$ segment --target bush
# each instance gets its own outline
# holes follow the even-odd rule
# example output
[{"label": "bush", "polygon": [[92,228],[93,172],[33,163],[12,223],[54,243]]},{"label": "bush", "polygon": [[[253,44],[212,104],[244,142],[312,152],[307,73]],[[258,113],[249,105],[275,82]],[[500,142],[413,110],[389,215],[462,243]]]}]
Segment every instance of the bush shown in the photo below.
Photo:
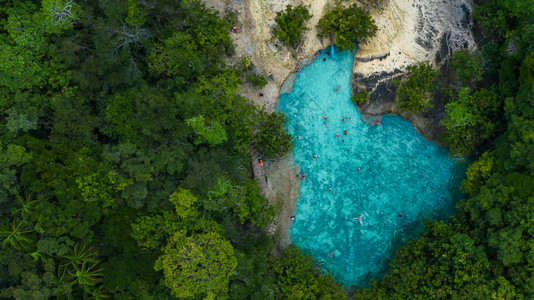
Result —
[{"label": "bush", "polygon": [[238,26],[239,23],[238,14],[235,10],[228,10],[225,16],[224,15],[224,19],[228,24],[230,26]]},{"label": "bush", "polygon": [[247,56],[243,56],[241,60],[241,65],[239,68],[241,72],[246,72],[250,71],[254,69],[254,66],[250,59],[250,57],[246,55]]},{"label": "bush", "polygon": [[369,100],[369,94],[366,90],[362,90],[362,91],[355,93],[351,98],[352,102],[357,105],[361,105],[366,104]]},{"label": "bush", "polygon": [[304,23],[312,17],[309,13],[308,9],[302,5],[297,6],[293,8],[291,5],[287,5],[285,12],[277,12],[277,15],[274,21],[278,24],[273,28],[273,39],[279,39],[283,44],[288,45],[294,46],[301,41],[302,32],[306,29]]},{"label": "bush", "polygon": [[452,54],[452,58],[449,65],[450,67],[456,75],[456,78],[460,80],[462,84],[467,85],[474,81],[481,81],[483,73],[482,62],[482,58],[479,52],[474,52],[470,53],[467,49],[461,49]]},{"label": "bush", "polygon": [[348,8],[343,9],[338,5],[334,10],[327,13],[319,20],[317,27],[319,32],[318,37],[328,37],[333,32],[335,32],[336,39],[336,43],[340,51],[347,50],[355,51],[355,41],[360,42],[365,41],[366,39],[375,35],[377,28],[372,18],[362,9],[354,4]]},{"label": "bush", "polygon": [[266,84],[267,86],[267,81],[265,77],[263,75],[259,74],[253,74],[249,73],[245,75],[247,81],[251,83],[254,87],[258,89],[262,89]]},{"label": "bush", "polygon": [[423,62],[410,66],[406,69],[410,72],[407,79],[400,82],[400,86],[397,91],[397,95],[399,99],[399,107],[403,110],[418,113],[434,105],[431,103],[433,90],[436,83],[438,73],[433,68],[428,62]]},{"label": "bush", "polygon": [[447,129],[444,136],[444,140],[454,155],[464,157],[471,155],[478,145],[484,141],[493,137],[499,126],[502,108],[502,103],[499,98],[493,90],[480,89],[472,93],[469,88],[464,88],[445,106],[446,114],[441,124]]}]

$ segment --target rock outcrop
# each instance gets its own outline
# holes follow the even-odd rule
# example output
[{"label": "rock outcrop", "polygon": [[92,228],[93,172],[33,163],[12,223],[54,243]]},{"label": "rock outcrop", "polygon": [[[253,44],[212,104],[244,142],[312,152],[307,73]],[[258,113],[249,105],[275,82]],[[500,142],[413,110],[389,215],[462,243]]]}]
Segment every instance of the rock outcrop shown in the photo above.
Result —
[{"label": "rock outcrop", "polygon": [[445,113],[443,99],[439,94],[434,95],[434,108],[419,114],[414,114],[403,112],[396,106],[395,87],[390,81],[405,74],[407,66],[423,61],[428,61],[441,70],[438,80],[442,83],[448,81],[445,68],[442,67],[454,51],[460,48],[472,48],[476,47],[471,29],[472,25],[470,19],[471,3],[467,0],[453,0],[449,1],[433,0],[390,0],[381,11],[373,11],[372,14],[378,27],[377,36],[360,46],[356,54],[353,68],[354,72],[352,87],[355,92],[364,89],[370,94],[370,103],[358,107],[362,113],[368,115],[396,114],[410,121],[426,139],[436,140],[442,131],[441,122]]},{"label": "rock outcrop", "polygon": [[[355,58],[354,65],[353,90],[366,89],[370,94],[371,101],[360,108],[361,112],[368,115],[397,114],[409,120],[426,138],[436,140],[440,131],[440,122],[444,115],[443,104],[437,103],[433,109],[418,115],[403,113],[395,106],[395,87],[388,81],[404,74],[407,66],[422,61],[430,61],[438,68],[448,59],[454,50],[464,47],[471,48],[475,46],[470,29],[470,20],[469,13],[471,5],[467,0],[384,0],[381,9],[374,8],[369,11],[376,22],[379,29],[376,36],[360,46]],[[220,12],[223,17],[229,8],[238,11],[240,24],[237,24],[237,31],[231,34],[236,46],[236,55],[228,60],[232,63],[237,63],[244,55],[249,56],[257,71],[263,74],[273,74],[273,79],[260,91],[247,84],[243,85],[240,94],[271,111],[274,110],[279,94],[290,90],[292,85],[291,78],[294,80],[295,75],[291,75],[296,66],[313,62],[314,53],[329,46],[334,41],[318,39],[315,27],[322,15],[335,6],[335,0],[203,0],[206,5]],[[289,230],[299,188],[299,181],[294,177],[300,171],[289,154],[287,158],[266,164],[265,173],[269,180],[261,182],[262,191],[279,211],[276,220],[268,230],[272,233],[276,232],[278,249],[281,251],[290,241]],[[305,5],[313,17],[308,23],[309,30],[305,31],[302,44],[296,49],[290,49],[271,39],[271,29],[275,22],[276,12],[284,10],[287,5],[297,6],[301,4]],[[370,0],[343,1],[343,5],[348,6],[355,2],[365,3]],[[439,95],[435,95],[434,102],[443,101]],[[376,117],[364,118],[371,123]],[[258,172],[259,179],[266,177]],[[442,72],[439,79],[446,79]]]}]

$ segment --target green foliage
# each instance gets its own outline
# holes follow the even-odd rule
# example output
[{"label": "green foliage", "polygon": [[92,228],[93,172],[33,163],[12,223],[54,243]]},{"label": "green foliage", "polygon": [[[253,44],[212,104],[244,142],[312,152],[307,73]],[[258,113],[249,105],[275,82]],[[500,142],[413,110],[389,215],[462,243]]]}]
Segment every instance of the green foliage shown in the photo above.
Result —
[{"label": "green foliage", "polygon": [[484,70],[499,77],[499,89],[462,89],[447,106],[447,114],[443,125],[447,127],[446,140],[452,147],[453,152],[467,154],[472,152],[479,143],[486,142],[484,148],[493,147],[472,163],[462,184],[462,190],[469,195],[457,205],[459,214],[447,224],[435,223],[418,239],[400,249],[392,263],[389,275],[385,275],[382,281],[373,283],[371,287],[357,292],[355,299],[403,298],[502,299],[528,299],[533,297],[534,283],[533,279],[534,262],[532,255],[533,225],[530,221],[533,213],[534,183],[532,176],[534,172],[534,87],[530,81],[528,68],[521,70],[521,66],[529,66],[529,54],[532,48],[532,18],[526,17],[530,12],[518,8],[530,8],[532,1],[499,1],[491,0],[482,2],[475,12],[479,23],[493,34],[494,41],[486,45],[483,52]]},{"label": "green foliage", "polygon": [[199,144],[203,142],[206,142],[212,145],[216,145],[222,143],[227,140],[226,134],[223,127],[219,122],[215,121],[211,123],[207,123],[205,119],[202,115],[197,116],[186,120],[186,124],[192,127],[196,134],[198,134],[198,138],[195,140],[195,144]]},{"label": "green foliage", "polygon": [[72,0],[42,0],[42,9],[45,19],[45,24],[48,26],[47,31],[51,33],[55,33],[58,34],[65,30],[72,29],[73,25],[73,21],[78,20],[81,13],[81,7]]},{"label": "green foliage", "polygon": [[13,214],[17,214],[20,212],[21,218],[25,219],[35,213],[35,208],[39,201],[37,200],[32,200],[32,194],[27,194],[23,197],[19,195],[16,196],[16,201],[21,207],[13,211]]},{"label": "green foliage", "polygon": [[333,33],[335,33],[335,42],[341,51],[348,50],[355,51],[355,42],[364,42],[375,35],[377,28],[374,21],[369,14],[355,4],[349,7],[344,9],[338,4],[335,9],[322,16],[317,26],[318,30],[318,36],[322,38],[330,36]]},{"label": "green foliage", "polygon": [[181,189],[177,192],[171,194],[169,201],[174,205],[176,214],[183,220],[186,220],[192,218],[196,218],[197,216],[194,209],[198,200],[190,191]]},{"label": "green foliage", "polygon": [[462,49],[453,53],[452,58],[449,65],[458,78],[462,83],[462,84],[467,85],[472,82],[481,80],[483,73],[482,58],[479,52],[470,52],[466,49]]},{"label": "green foliage", "polygon": [[528,85],[534,84],[534,50],[533,48],[527,56],[526,56],[521,65],[520,72],[520,78],[522,82],[525,86]]},{"label": "green foliage", "polygon": [[10,227],[0,226],[0,238],[3,238],[2,247],[10,246],[16,249],[21,250],[27,250],[31,248],[35,241],[31,234],[33,230],[26,228],[27,222],[23,220],[18,222],[15,220],[13,220]]},{"label": "green foliage", "polygon": [[205,225],[200,219],[197,209],[198,205],[198,200],[189,190],[183,189],[179,189],[178,191],[171,194],[169,200],[174,206],[174,212],[166,210],[161,213],[143,216],[139,218],[131,225],[132,229],[131,235],[133,239],[137,241],[138,245],[145,250],[152,250],[162,248],[169,237],[180,230],[195,230]]},{"label": "green foliage", "polygon": [[272,39],[279,39],[283,44],[292,46],[294,47],[301,42],[302,32],[307,29],[304,23],[310,19],[311,19],[312,15],[310,15],[308,9],[303,5],[299,5],[293,8],[291,5],[287,5],[285,11],[280,11],[276,13],[277,15],[275,19],[276,25],[273,29]]},{"label": "green foliage", "polygon": [[166,286],[170,288],[173,295],[177,297],[185,298],[197,296],[203,296],[207,299],[215,299],[227,293],[228,289],[229,278],[233,274],[237,264],[232,245],[218,234],[213,232],[186,237],[183,232],[177,232],[172,237],[165,248],[164,254],[157,260],[155,270],[163,270]]},{"label": "green foliage", "polygon": [[[236,299],[251,297],[265,298],[273,290],[262,287],[268,267],[267,255],[272,247],[272,240],[262,229],[273,221],[274,211],[260,192],[257,182],[251,178],[250,154],[259,152],[274,159],[290,150],[291,140],[284,127],[284,117],[279,113],[269,114],[238,94],[243,77],[262,88],[266,81],[257,71],[248,58],[241,67],[228,66],[226,56],[233,54],[234,47],[225,21],[199,1],[108,1],[39,0],[35,1],[0,1],[0,106],[3,116],[0,120],[0,223],[0,298],[29,299],[138,299],[170,299],[175,293]],[[158,273],[153,268],[159,256],[161,262],[179,262],[182,266],[169,263]],[[184,233],[182,240],[172,240],[179,231]]]},{"label": "green foliage", "polygon": [[285,126],[286,116],[282,113],[278,112],[268,113],[266,111],[262,110],[259,117],[260,122],[255,133],[255,141],[253,146],[257,152],[261,154],[264,158],[278,158],[290,152],[292,148],[291,136],[287,132]]},{"label": "green foliage", "polygon": [[275,290],[275,297],[286,299],[346,299],[347,295],[343,290],[342,285],[334,281],[331,275],[323,275],[321,271],[313,268],[313,260],[311,257],[301,254],[299,248],[291,245],[284,250],[284,252],[281,257],[273,262],[271,269],[272,278],[270,283]]},{"label": "green foliage", "polygon": [[492,0],[487,2],[486,5],[484,5],[475,10],[475,17],[481,26],[484,30],[490,33],[497,33],[503,36],[509,28],[508,21],[509,23],[510,16],[507,12],[502,6],[501,1]]},{"label": "green foliage", "polygon": [[89,202],[95,202],[100,204],[104,207],[108,207],[114,205],[114,194],[125,189],[128,186],[133,185],[133,180],[131,179],[126,180],[116,173],[111,171],[107,174],[99,173],[93,173],[87,176],[77,178],[76,182],[80,191],[84,201]]},{"label": "green foliage", "polygon": [[242,78],[246,79],[246,81],[251,83],[254,87],[258,89],[262,89],[267,83],[265,76],[254,71],[255,67],[253,63],[251,61],[249,56],[247,55],[246,55],[241,58],[241,64],[237,66],[241,73]]},{"label": "green foliage", "polygon": [[148,8],[141,3],[140,0],[128,0],[128,14],[125,20],[129,25],[138,26],[142,26],[145,22],[147,18],[148,10]]},{"label": "green foliage", "polygon": [[173,34],[173,35],[160,44],[156,44],[149,53],[148,57],[150,70],[157,74],[165,74],[169,76],[174,76],[179,74],[190,67],[194,69],[198,62],[194,60],[197,49],[192,37],[186,34],[178,32]]},{"label": "green foliage", "polygon": [[352,97],[351,96],[351,101],[356,105],[361,105],[365,104],[369,102],[369,93],[367,92],[368,91],[364,89],[359,92],[354,93]]},{"label": "green foliage", "polygon": [[21,146],[16,145],[12,144],[9,144],[6,150],[6,165],[9,166],[20,166],[25,164],[31,161],[32,157],[30,153],[28,153],[27,149]]},{"label": "green foliage", "polygon": [[397,95],[399,100],[399,107],[404,110],[414,113],[418,113],[427,109],[433,107],[432,101],[432,92],[434,91],[438,73],[433,68],[428,62],[421,62],[416,65],[412,65],[407,68],[408,73],[407,78],[401,81],[397,91]]},{"label": "green foliage", "polygon": [[484,45],[481,53],[482,57],[484,71],[489,74],[493,74],[497,73],[499,67],[501,62],[501,58],[498,44],[494,42],[490,42]]},{"label": "green foliage", "polygon": [[461,156],[469,156],[483,140],[491,138],[497,129],[499,119],[498,112],[502,105],[494,92],[490,90],[481,89],[470,95],[470,88],[463,88],[458,94],[457,98],[446,105],[446,115],[441,124],[447,128],[445,136],[445,140],[450,147],[453,154]]},{"label": "green foliage", "polygon": [[466,179],[463,180],[461,184],[461,191],[471,196],[475,196],[478,192],[480,188],[484,185],[486,179],[488,179],[492,173],[493,166],[495,162],[494,152],[490,151],[487,151],[479,158],[468,167],[466,174]]},{"label": "green foliage", "polygon": [[260,194],[259,186],[255,180],[247,180],[244,184],[239,185],[231,181],[228,176],[219,176],[216,181],[214,188],[208,192],[206,197],[202,202],[205,210],[212,213],[219,219],[225,218],[222,216],[235,215],[238,221],[242,224],[249,219],[255,225],[259,227],[267,226],[272,220],[274,216],[274,208],[267,204],[265,197]]},{"label": "green foliage", "polygon": [[464,298],[488,297],[490,287],[485,277],[485,273],[489,271],[489,263],[483,246],[478,243],[476,239],[466,234],[456,233],[463,228],[456,225],[451,225],[437,222],[432,224],[427,224],[428,228],[424,235],[398,251],[392,264],[390,273],[384,276],[382,282],[374,282],[369,289],[359,291],[355,298],[360,299],[379,298],[384,295],[393,298],[402,298],[411,297],[416,298],[437,299],[450,296]]},{"label": "green foliage", "polygon": [[267,81],[264,75],[258,74],[246,74],[245,76],[247,80],[247,82],[250,82],[254,87],[258,89],[262,89],[266,84],[267,86]]},{"label": "green foliage", "polygon": [[224,18],[224,19],[230,27],[236,26],[236,28],[239,24],[239,20],[238,13],[234,10],[227,10],[225,15]]},{"label": "green foliage", "polygon": [[168,76],[180,78],[178,80],[187,83],[193,81],[195,77],[201,74],[207,75],[217,69],[223,55],[231,55],[234,51],[234,46],[228,31],[226,22],[218,17],[217,13],[205,7],[206,6],[198,1],[183,1],[180,8],[184,14],[179,24],[175,24],[184,29],[174,33],[169,37],[154,45],[148,54],[148,63],[149,69],[157,75],[164,74]]}]

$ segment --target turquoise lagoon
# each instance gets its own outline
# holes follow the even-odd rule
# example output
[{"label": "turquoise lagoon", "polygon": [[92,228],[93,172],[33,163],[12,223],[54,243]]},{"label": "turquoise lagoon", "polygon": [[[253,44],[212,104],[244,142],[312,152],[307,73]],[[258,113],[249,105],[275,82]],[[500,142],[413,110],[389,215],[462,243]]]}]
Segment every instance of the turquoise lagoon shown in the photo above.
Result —
[{"label": "turquoise lagoon", "polygon": [[[384,115],[379,126],[372,122],[364,122],[361,115],[350,99],[353,54],[346,51],[333,56],[322,52],[312,64],[305,67],[299,72],[291,92],[280,96],[278,109],[288,116],[287,130],[294,138],[293,157],[307,177],[302,181],[294,222],[290,232],[293,243],[312,256],[321,266],[323,272],[328,272],[345,285],[367,286],[372,278],[377,279],[387,270],[387,261],[392,259],[396,250],[422,231],[424,220],[444,220],[455,213],[454,206],[461,196],[458,187],[466,168],[449,158],[447,150],[421,137],[408,121],[394,115]],[[361,216],[361,221],[355,218]]]}]

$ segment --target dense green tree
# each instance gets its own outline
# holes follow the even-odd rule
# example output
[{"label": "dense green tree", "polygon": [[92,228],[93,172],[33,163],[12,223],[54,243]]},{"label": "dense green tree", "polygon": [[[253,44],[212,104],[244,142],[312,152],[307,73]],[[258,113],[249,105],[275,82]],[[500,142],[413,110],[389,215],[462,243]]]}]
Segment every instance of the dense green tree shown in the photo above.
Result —
[{"label": "dense green tree", "polygon": [[0,226],[0,237],[3,238],[2,245],[4,248],[8,246],[12,247],[19,250],[28,250],[32,246],[35,241],[31,234],[32,230],[27,227],[27,223],[25,220],[19,221],[14,219],[9,227],[5,226]]},{"label": "dense green tree", "polygon": [[303,31],[307,29],[305,26],[305,22],[311,19],[312,15],[310,15],[308,9],[304,5],[300,5],[293,7],[289,4],[284,11],[280,11],[276,13],[275,21],[277,25],[273,29],[273,39],[279,39],[282,43],[286,45],[290,45],[294,47],[301,42],[302,36]]},{"label": "dense green tree", "polygon": [[[187,245],[199,252],[207,247],[224,249],[229,256],[223,262],[215,252],[205,253],[204,262],[222,262],[207,265],[222,285],[215,297],[224,297],[230,283],[249,296],[260,292],[271,239],[260,229],[271,221],[274,212],[250,175],[250,154],[261,149],[276,156],[290,148],[289,136],[283,130],[283,118],[276,114],[271,116],[237,94],[243,75],[224,61],[235,50],[227,25],[216,13],[198,1],[101,1],[40,0],[36,1],[0,1],[0,108],[0,242],[0,297],[20,299],[61,298],[75,299],[92,298],[172,298],[171,290],[166,288],[162,273],[154,270],[155,260],[172,254],[164,248],[178,231],[187,231]],[[223,231],[236,244],[245,236],[247,245],[239,248],[240,273],[235,275],[236,262],[229,241],[222,238]],[[214,209],[203,200],[229,204],[220,210]],[[217,178],[226,178],[231,185],[217,190]],[[245,73],[255,72],[250,65]],[[200,280],[196,286],[207,286]]]},{"label": "dense green tree", "polygon": [[72,29],[73,25],[73,21],[78,20],[80,13],[81,7],[72,0],[42,0],[42,9],[45,19],[45,23],[49,32],[58,33],[65,30]]},{"label": "dense green tree", "polygon": [[203,296],[207,299],[214,299],[227,293],[229,280],[237,265],[237,261],[233,254],[233,249],[232,245],[217,233],[213,232],[186,237],[183,232],[176,232],[171,238],[167,246],[165,247],[164,254],[157,260],[155,270],[163,270],[165,277],[165,284],[170,288],[173,295],[183,298],[198,296]]},{"label": "dense green tree", "polygon": [[354,51],[355,47],[355,42],[364,42],[366,39],[371,38],[375,35],[377,28],[374,21],[369,14],[355,4],[349,7],[344,9],[338,4],[334,10],[330,11],[321,17],[317,26],[319,37],[329,37],[333,32],[335,35],[335,42],[341,51],[346,50]]},{"label": "dense green tree", "polygon": [[206,142],[212,145],[216,145],[221,143],[227,140],[226,134],[223,127],[219,122],[215,121],[208,123],[202,115],[197,116],[186,120],[186,124],[193,128],[198,137],[195,141],[196,144]]},{"label": "dense green tree", "polygon": [[456,75],[457,78],[465,85],[475,81],[479,81],[482,79],[483,71],[482,58],[479,52],[471,52],[466,49],[462,49],[453,53],[452,58],[449,65],[450,67]]},{"label": "dense green tree", "polygon": [[466,179],[463,180],[461,184],[461,189],[464,193],[474,197],[478,193],[480,189],[484,184],[486,179],[488,179],[492,173],[495,160],[494,153],[491,151],[487,151],[480,157],[477,160],[470,164],[466,172]]},{"label": "dense green tree", "polygon": [[427,225],[428,229],[423,236],[405,246],[398,251],[391,265],[391,271],[383,277],[382,282],[374,282],[369,289],[358,292],[354,299],[371,299],[383,297],[394,298],[407,298],[405,297],[431,299],[456,298],[487,298],[491,287],[486,280],[485,274],[489,271],[489,262],[484,248],[477,239],[462,233],[457,233],[465,230],[459,225],[452,225],[439,222]]},{"label": "dense green tree", "polygon": [[313,268],[313,259],[309,256],[301,254],[299,249],[294,246],[290,246],[284,250],[284,252],[281,257],[273,262],[271,268],[272,279],[269,283],[275,291],[275,297],[279,298],[290,299],[346,299],[347,295],[343,290],[342,285],[334,281],[331,275],[323,275],[320,270]]},{"label": "dense green tree", "polygon": [[291,151],[292,147],[291,137],[287,132],[285,127],[286,117],[283,113],[276,112],[268,113],[266,111],[262,110],[259,115],[259,123],[255,132],[254,141],[252,148],[262,155],[267,159],[280,157]]},{"label": "dense green tree", "polygon": [[361,91],[356,93],[355,92],[351,98],[351,100],[354,104],[358,105],[362,105],[368,103],[369,101],[369,93],[364,89]]},{"label": "dense green tree", "polygon": [[432,101],[432,92],[434,91],[438,73],[433,68],[428,62],[422,62],[418,64],[409,66],[407,68],[408,73],[405,78],[400,81],[397,93],[400,108],[414,113],[418,113],[429,108],[433,107]]},{"label": "dense green tree", "polygon": [[483,140],[491,138],[494,134],[500,121],[498,113],[502,106],[502,104],[493,91],[484,89],[477,90],[474,94],[470,94],[470,88],[463,88],[458,94],[457,98],[446,105],[446,115],[441,124],[447,128],[445,139],[449,145],[453,154],[463,156],[469,156]]}]

